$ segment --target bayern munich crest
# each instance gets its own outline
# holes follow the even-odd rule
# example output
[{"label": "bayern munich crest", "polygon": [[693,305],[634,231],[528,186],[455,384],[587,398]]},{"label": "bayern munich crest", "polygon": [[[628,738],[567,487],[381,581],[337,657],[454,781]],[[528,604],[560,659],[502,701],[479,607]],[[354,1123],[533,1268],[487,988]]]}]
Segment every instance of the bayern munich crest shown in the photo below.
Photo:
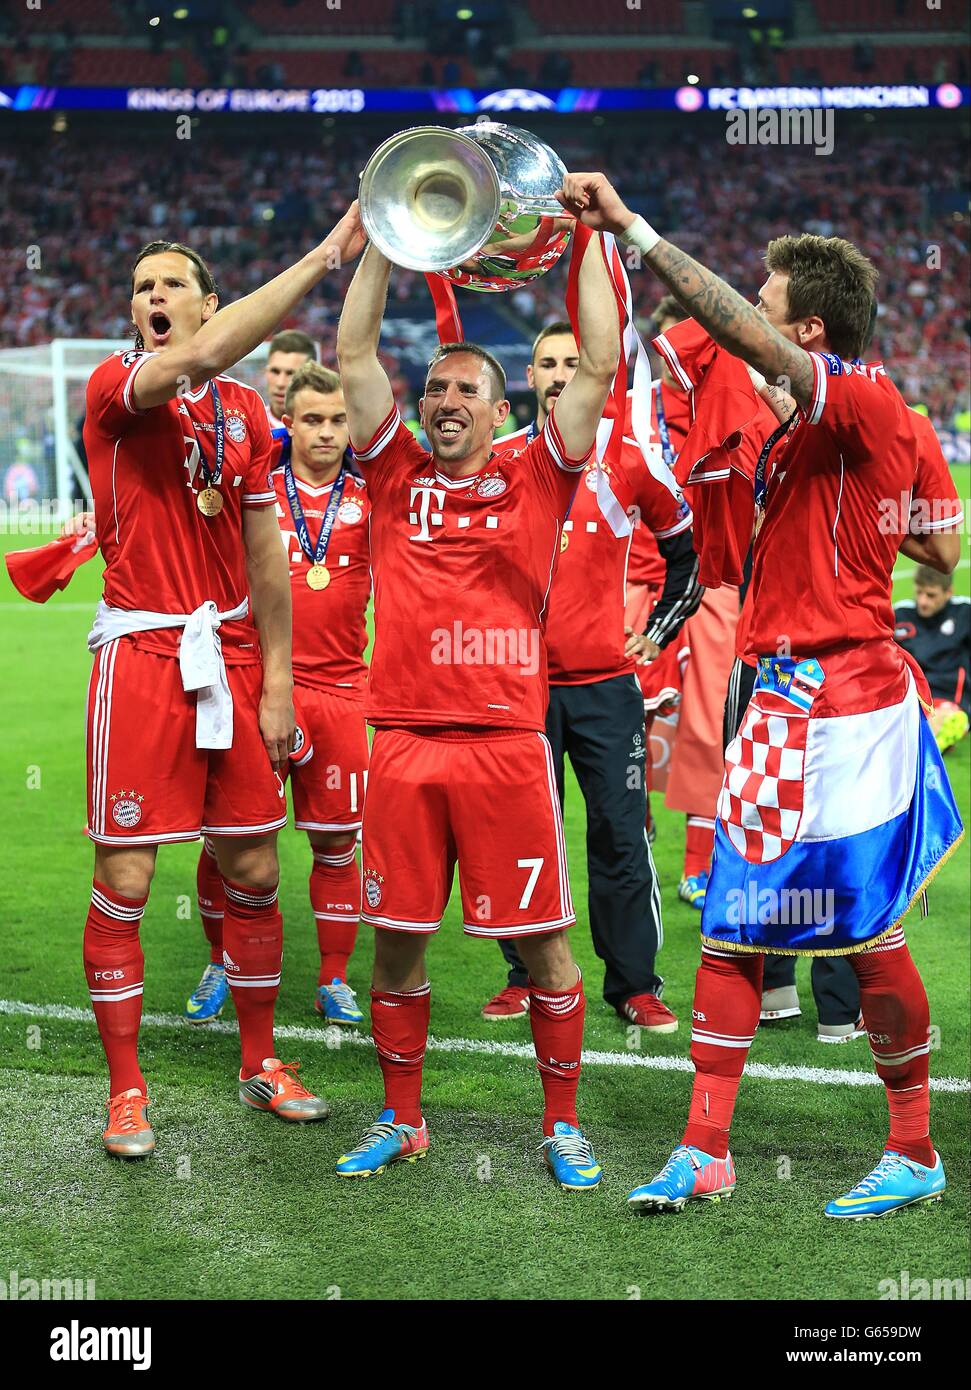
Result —
[{"label": "bayern munich crest", "polygon": [[364,888],[367,904],[372,909],[378,908],[382,900],[382,892],[381,885],[384,880],[383,876],[373,870],[366,870],[364,874]]},{"label": "bayern munich crest", "polygon": [[349,500],[340,504],[337,514],[339,520],[343,523],[348,525],[357,523],[363,518],[363,510],[357,501]]},{"label": "bayern munich crest", "polygon": [[132,829],[138,824],[142,815],[141,802],[145,799],[133,790],[128,791],[122,790],[117,793],[113,793],[110,798],[112,804],[111,813],[116,824],[123,829]]},{"label": "bayern munich crest", "polygon": [[246,437],[246,427],[244,419],[240,415],[231,414],[227,416],[226,425],[226,432],[229,438],[235,443],[240,444],[244,442]]},{"label": "bayern munich crest", "polygon": [[499,496],[506,490],[507,486],[505,479],[498,475],[487,475],[480,480],[476,488],[476,492],[479,497],[488,498]]}]

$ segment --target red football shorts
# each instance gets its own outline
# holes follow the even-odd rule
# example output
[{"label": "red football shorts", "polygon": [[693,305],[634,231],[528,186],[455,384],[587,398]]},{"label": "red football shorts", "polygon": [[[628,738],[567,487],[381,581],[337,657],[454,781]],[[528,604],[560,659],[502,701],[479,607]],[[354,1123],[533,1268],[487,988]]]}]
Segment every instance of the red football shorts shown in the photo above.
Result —
[{"label": "red football shorts", "polygon": [[141,650],[131,637],[109,641],[96,652],[88,693],[87,732],[88,835],[99,844],[145,844],[195,839],[200,835],[250,835],[277,830],[287,823],[284,786],[271,767],[259,729],[258,709],[262,685],[262,666],[226,666],[233,703],[233,746],[226,751],[195,748],[196,698],[183,690],[178,659]]},{"label": "red football shorts", "polygon": [[570,926],[575,920],[568,877],[563,827],[550,747],[543,733],[519,731],[452,732],[433,735],[383,728],[374,737],[363,828],[363,920],[380,927],[422,933],[437,931],[445,909],[458,861],[465,933],[496,938],[547,932]]},{"label": "red football shorts", "polygon": [[294,692],[296,721],[311,755],[305,760],[296,755],[291,760],[291,787],[295,826],[300,830],[355,831],[361,828],[365,791],[367,786],[369,749],[362,701],[304,686],[297,685]]}]

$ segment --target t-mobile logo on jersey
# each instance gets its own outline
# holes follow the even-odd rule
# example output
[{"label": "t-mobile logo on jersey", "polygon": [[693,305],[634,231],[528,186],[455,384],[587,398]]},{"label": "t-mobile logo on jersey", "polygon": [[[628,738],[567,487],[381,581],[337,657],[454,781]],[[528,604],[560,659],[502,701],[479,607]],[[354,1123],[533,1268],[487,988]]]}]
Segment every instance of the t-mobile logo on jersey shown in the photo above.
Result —
[{"label": "t-mobile logo on jersey", "polygon": [[428,541],[432,539],[430,526],[442,526],[444,519],[443,509],[446,495],[445,489],[436,486],[434,480],[429,478],[419,478],[410,490],[410,504],[409,520],[411,524],[419,527],[418,533],[408,538],[414,541]]},{"label": "t-mobile logo on jersey", "polygon": [[450,628],[437,628],[431,632],[431,660],[434,665],[502,665],[517,666],[523,676],[535,676],[539,670],[540,636],[538,629],[488,628],[467,627],[456,619]]}]

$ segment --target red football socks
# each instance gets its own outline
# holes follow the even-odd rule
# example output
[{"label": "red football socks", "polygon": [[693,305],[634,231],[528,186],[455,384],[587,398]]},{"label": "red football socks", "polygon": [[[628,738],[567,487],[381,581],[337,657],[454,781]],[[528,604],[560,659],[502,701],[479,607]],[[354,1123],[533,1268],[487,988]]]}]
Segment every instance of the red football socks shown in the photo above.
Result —
[{"label": "red football socks", "polygon": [[688,815],[686,819],[686,833],[684,867],[683,874],[685,878],[709,872],[714,840],[715,824],[713,819],[695,815]]},{"label": "red football socks", "polygon": [[139,940],[139,925],[148,898],[132,899],[123,897],[95,879],[83,939],[84,966],[95,1016],[109,1068],[109,1095],[114,1096],[133,1088],[145,1094],[146,1085],[138,1063],[137,1046],[142,1004],[144,959]]},{"label": "red football socks", "polygon": [[704,946],[696,979],[690,1052],[696,1070],[688,1119],[682,1142],[720,1159],[728,1154],[730,1127],[741,1074],[759,1021],[761,1003],[763,955],[751,953],[717,953]]},{"label": "red football socks", "polygon": [[900,930],[883,945],[847,957],[859,981],[861,1006],[876,1069],[886,1088],[890,1115],[890,1130],[886,1148],[902,1154],[924,1165],[934,1166],[934,1148],[929,1135],[929,1006],[922,980]]},{"label": "red football socks", "polygon": [[430,985],[426,983],[419,987],[406,991],[390,991],[371,989],[371,1016],[372,1034],[385,1084],[385,1109],[394,1110],[395,1122],[417,1127],[422,1124],[421,1103],[422,1070],[430,1017]]},{"label": "red football socks", "polygon": [[279,988],[282,958],[283,922],[277,904],[277,887],[248,887],[225,880],[224,946],[223,963],[239,1021],[243,1079],[249,1078],[261,1070],[265,1059],[274,1056],[273,1025],[274,1008]]},{"label": "red football socks", "polygon": [[223,924],[225,905],[225,896],[222,877],[218,867],[211,841],[205,837],[197,866],[197,896],[200,915],[205,934],[210,946],[210,963],[222,965],[223,937]]},{"label": "red football socks", "polygon": [[579,972],[577,982],[571,989],[564,991],[542,990],[529,981],[530,999],[529,1016],[537,1062],[544,1091],[543,1133],[552,1136],[554,1123],[562,1121],[577,1127],[576,1096],[581,1067],[585,999]]},{"label": "red football socks", "polygon": [[348,848],[326,851],[314,849],[313,864],[309,882],[311,904],[315,919],[320,953],[319,985],[328,984],[336,977],[346,981],[348,960],[354,948],[361,908],[361,877],[355,858],[356,845],[352,842]]}]

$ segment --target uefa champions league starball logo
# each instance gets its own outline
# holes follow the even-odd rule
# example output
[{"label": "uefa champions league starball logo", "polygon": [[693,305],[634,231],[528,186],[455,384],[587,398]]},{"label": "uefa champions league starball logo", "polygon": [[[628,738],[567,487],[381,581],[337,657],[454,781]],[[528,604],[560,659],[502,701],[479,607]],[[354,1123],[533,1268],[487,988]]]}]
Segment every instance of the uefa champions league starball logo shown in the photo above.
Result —
[{"label": "uefa champions league starball logo", "polygon": [[504,89],[487,95],[478,102],[477,109],[484,111],[489,110],[498,111],[521,110],[533,111],[555,109],[555,102],[544,94],[528,89]]}]

